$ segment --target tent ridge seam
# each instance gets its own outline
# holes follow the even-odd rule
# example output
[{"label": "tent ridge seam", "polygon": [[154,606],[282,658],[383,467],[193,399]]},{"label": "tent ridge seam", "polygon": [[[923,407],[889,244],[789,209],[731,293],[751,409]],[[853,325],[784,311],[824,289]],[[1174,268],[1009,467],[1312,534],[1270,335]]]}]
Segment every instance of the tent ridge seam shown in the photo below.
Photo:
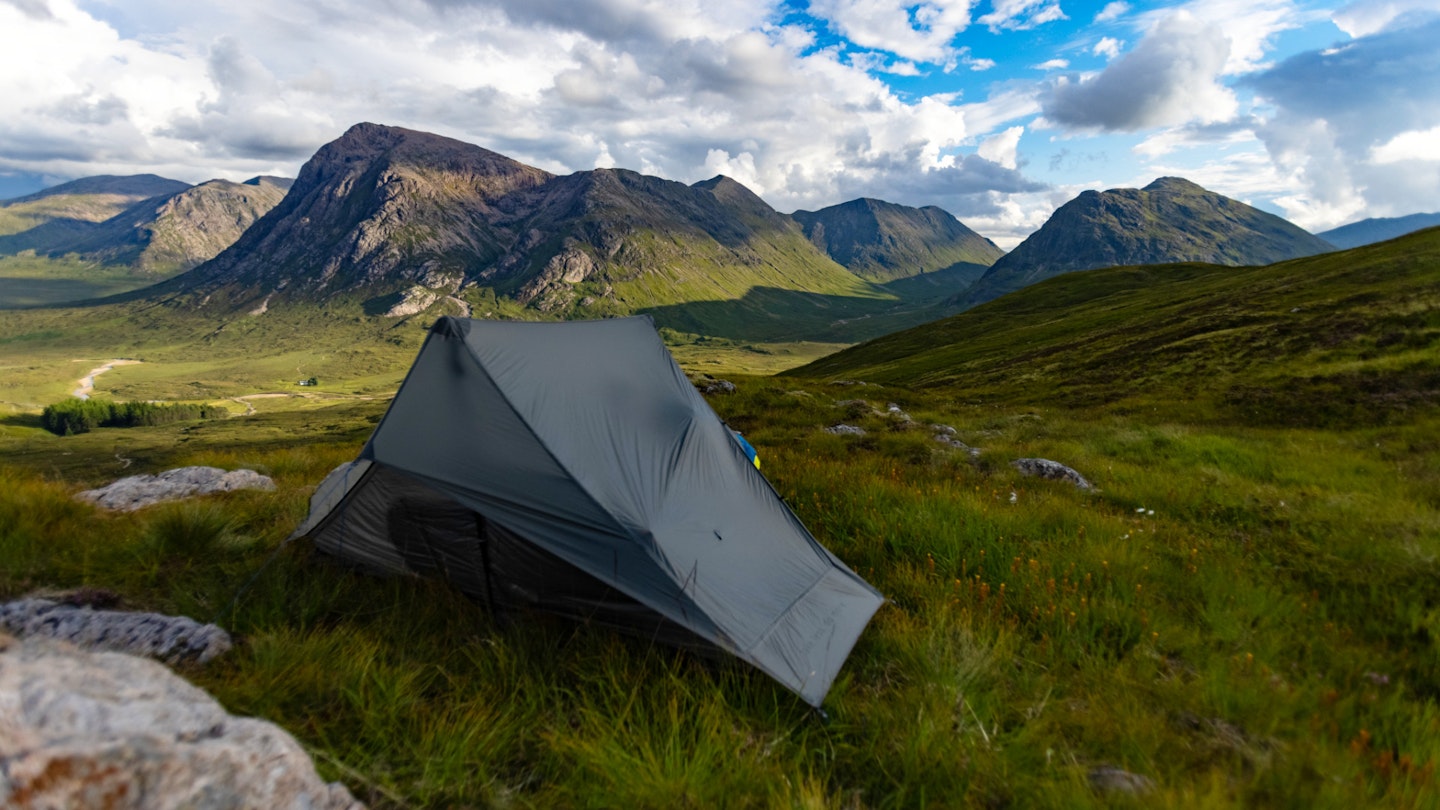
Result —
[{"label": "tent ridge seam", "polygon": [[751,654],[768,640],[775,630],[799,603],[803,601],[832,573],[836,571],[833,567],[826,569],[800,594],[788,604],[784,610],[779,612],[776,617],[756,641],[746,650],[746,654]]}]

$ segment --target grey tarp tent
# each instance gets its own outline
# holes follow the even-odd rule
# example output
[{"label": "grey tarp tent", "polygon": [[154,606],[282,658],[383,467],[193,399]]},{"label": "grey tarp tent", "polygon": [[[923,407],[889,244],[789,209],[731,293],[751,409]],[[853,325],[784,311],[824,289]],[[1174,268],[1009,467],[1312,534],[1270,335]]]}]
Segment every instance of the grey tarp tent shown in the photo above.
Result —
[{"label": "grey tarp tent", "polygon": [[318,548],[377,572],[441,576],[492,608],[527,606],[606,623],[671,643],[725,651],[756,666],[817,707],[883,597],[815,540],[751,463],[726,427],[670,357],[648,317],[550,323],[503,322],[446,318],[435,323],[397,395],[356,462],[336,470],[316,490],[308,519],[294,534],[312,537]]}]

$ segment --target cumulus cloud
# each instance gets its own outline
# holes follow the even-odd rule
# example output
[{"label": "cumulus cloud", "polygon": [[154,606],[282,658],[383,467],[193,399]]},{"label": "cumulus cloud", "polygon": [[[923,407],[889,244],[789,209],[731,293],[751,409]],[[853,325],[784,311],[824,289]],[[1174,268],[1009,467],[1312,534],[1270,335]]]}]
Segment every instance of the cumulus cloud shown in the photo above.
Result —
[{"label": "cumulus cloud", "polygon": [[1061,58],[1054,58],[1033,66],[1037,69],[1049,71],[1052,70],[1061,70],[1068,69],[1070,64],[1068,60]]},{"label": "cumulus cloud", "polygon": [[1370,162],[1378,164],[1391,164],[1409,161],[1440,162],[1440,125],[1426,130],[1412,130],[1401,133],[1382,144],[1375,146],[1370,152]]},{"label": "cumulus cloud", "polygon": [[1122,17],[1130,11],[1130,7],[1129,3],[1118,0],[1114,0],[1116,1],[1107,3],[1095,17],[1093,22],[1098,23],[1103,23],[1113,21]]},{"label": "cumulus cloud", "polygon": [[1061,9],[1058,0],[993,0],[991,13],[982,16],[976,21],[987,26],[993,31],[1007,30],[1028,30],[1050,22],[1068,19]]},{"label": "cumulus cloud", "polygon": [[1131,131],[1192,121],[1220,121],[1235,115],[1237,104],[1233,93],[1217,81],[1228,55],[1228,40],[1220,29],[1183,12],[1167,17],[1143,37],[1133,50],[1116,60],[1096,76],[1066,78],[1054,84],[1043,104],[1047,120],[1066,127],[1115,131]]},{"label": "cumulus cloud", "polygon": [[1397,19],[1407,14],[1440,13],[1440,0],[1363,0],[1346,6],[1333,14],[1331,18],[1335,25],[1352,38],[1357,38],[1372,35],[1390,28]]},{"label": "cumulus cloud", "polygon": [[914,61],[941,64],[952,60],[956,53],[953,43],[955,36],[970,25],[971,0],[926,0],[917,4],[902,0],[812,0],[807,11],[818,18],[826,20],[837,32],[858,46],[882,50]]},{"label": "cumulus cloud", "polygon": [[1109,37],[1102,37],[1091,49],[1092,55],[1100,55],[1104,56],[1108,59],[1114,59],[1119,55],[1124,44],[1122,41]]},{"label": "cumulus cloud", "polygon": [[920,71],[913,62],[902,60],[892,60],[882,53],[870,51],[853,53],[848,55],[848,63],[862,70],[905,76],[920,76]]},{"label": "cumulus cloud", "polygon": [[1018,161],[1017,153],[1019,141],[1024,131],[1024,126],[1014,126],[981,141],[977,148],[977,154],[983,158],[1009,169],[1016,169]]},{"label": "cumulus cloud", "polygon": [[1244,81],[1275,110],[1256,130],[1277,166],[1294,176],[1301,190],[1280,201],[1294,219],[1328,227],[1358,215],[1389,216],[1433,208],[1434,189],[1440,186],[1440,162],[1414,159],[1440,124],[1440,55],[1433,44],[1440,40],[1440,18],[1396,18],[1401,27],[1359,38],[1338,47],[1297,55]]},{"label": "cumulus cloud", "polygon": [[[1190,0],[1178,7],[1179,12],[1218,29],[1228,42],[1228,55],[1220,75],[1232,76],[1263,69],[1279,34],[1325,18],[1323,12],[1304,10],[1296,0]],[[1145,29],[1153,28],[1174,14],[1177,9],[1161,9],[1138,15],[1137,22]]]}]

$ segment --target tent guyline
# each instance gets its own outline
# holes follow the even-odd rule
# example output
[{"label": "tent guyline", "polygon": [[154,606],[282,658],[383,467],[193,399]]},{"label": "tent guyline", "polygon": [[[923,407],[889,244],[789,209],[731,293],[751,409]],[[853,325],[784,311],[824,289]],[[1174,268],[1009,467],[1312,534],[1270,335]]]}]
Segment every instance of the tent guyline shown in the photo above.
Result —
[{"label": "tent guyline", "polygon": [[375,573],[442,578],[494,611],[537,609],[610,626],[677,646],[722,651],[752,664],[817,708],[883,597],[815,540],[757,469],[748,443],[742,445],[675,364],[647,317],[548,323],[486,321],[445,317],[435,323],[388,411],[356,460],[336,470],[316,489],[308,519],[292,536],[309,536],[318,548]]}]

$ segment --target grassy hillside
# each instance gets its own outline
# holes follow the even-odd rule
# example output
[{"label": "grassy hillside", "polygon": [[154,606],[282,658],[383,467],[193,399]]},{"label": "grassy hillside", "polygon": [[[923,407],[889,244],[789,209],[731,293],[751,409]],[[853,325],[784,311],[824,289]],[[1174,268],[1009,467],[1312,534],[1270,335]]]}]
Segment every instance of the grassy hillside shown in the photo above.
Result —
[{"label": "grassy hillside", "polygon": [[963,300],[972,305],[989,301],[1039,281],[1065,273],[1112,266],[1196,262],[1236,266],[1261,265],[1333,251],[1334,246],[1282,218],[1212,192],[1181,178],[1161,177],[1142,189],[1112,189],[1104,192],[1086,191],[1060,208],[1031,236],[996,262],[976,284],[961,294]]},{"label": "grassy hillside", "polygon": [[1219,414],[1267,424],[1382,424],[1440,401],[1440,228],[1383,244],[1256,268],[1232,268],[1209,265],[1167,265],[1096,270],[1057,277],[962,314],[845,350],[792,374],[840,376],[925,387],[962,386],[970,400],[995,398],[1077,405],[1169,398],[1171,406],[1192,415]]},{"label": "grassy hillside", "polygon": [[[1305,430],[1195,424],[1087,409],[963,403],[954,390],[840,387],[813,380],[738,378],[739,392],[713,403],[760,448],[767,476],[818,537],[891,599],[864,634],[827,702],[828,725],[775,683],[732,662],[701,659],[593,628],[527,615],[501,623],[439,584],[365,578],[314,555],[303,543],[275,550],[304,515],[309,491],[332,466],[353,456],[385,407],[381,399],[296,408],[297,400],[257,400],[258,412],[224,421],[52,437],[26,413],[0,418],[0,597],[83,586],[115,589],[129,606],[214,619],[241,635],[238,649],[209,667],[183,670],[233,711],[279,721],[309,747],[326,777],[342,779],[374,806],[806,807],[1427,806],[1435,798],[1440,729],[1437,591],[1440,483],[1434,414],[1385,427]],[[193,463],[252,467],[277,478],[277,493],[235,493],[123,515],[101,514],[68,494],[119,476]],[[1027,455],[1062,459],[1093,479],[1100,492],[1020,477],[1007,462]],[[1091,786],[1110,766],[1152,780],[1152,792],[1132,800]],[[946,423],[982,452],[978,459],[934,441],[926,423]],[[868,429],[865,437],[829,436],[822,428],[841,421]],[[879,414],[892,401],[910,412],[912,423]]]},{"label": "grassy hillside", "polygon": [[[781,686],[730,661],[703,659],[595,628],[525,614],[503,622],[434,582],[368,579],[284,539],[304,516],[308,494],[329,469],[355,455],[385,409],[384,389],[326,379],[314,395],[232,401],[231,420],[53,436],[40,429],[35,409],[0,410],[0,598],[84,586],[114,589],[128,606],[213,619],[240,635],[237,649],[208,667],[183,670],[234,712],[271,718],[300,737],[327,778],[342,779],[374,807],[913,807],[1435,807],[1440,790],[1440,417],[1426,373],[1435,365],[1437,233],[1380,247],[1251,270],[1191,265],[1075,273],[932,326],[855,348],[790,377],[732,377],[739,389],[710,403],[760,449],[765,474],[818,539],[889,597],[838,677],[824,723]],[[166,358],[107,372],[98,396],[232,395],[329,354],[314,337],[349,335],[351,353],[330,368],[358,375],[414,354],[408,326],[315,312],[316,332],[280,308],[281,320],[245,319],[193,335],[160,318],[134,340],[169,341]],[[253,468],[276,477],[276,493],[232,493],[115,516],[72,501],[71,493],[125,475],[196,463]],[[7,313],[0,328],[0,385],[27,385],[44,397],[56,363],[124,353],[58,312]],[[1023,477],[1010,462],[1035,456],[1074,466],[1097,489]],[[745,343],[689,337],[690,362],[747,350]],[[1133,797],[1107,787],[1119,769],[1147,788]],[[979,454],[935,440],[939,424]],[[865,429],[863,437],[827,433],[836,423]]]}]

